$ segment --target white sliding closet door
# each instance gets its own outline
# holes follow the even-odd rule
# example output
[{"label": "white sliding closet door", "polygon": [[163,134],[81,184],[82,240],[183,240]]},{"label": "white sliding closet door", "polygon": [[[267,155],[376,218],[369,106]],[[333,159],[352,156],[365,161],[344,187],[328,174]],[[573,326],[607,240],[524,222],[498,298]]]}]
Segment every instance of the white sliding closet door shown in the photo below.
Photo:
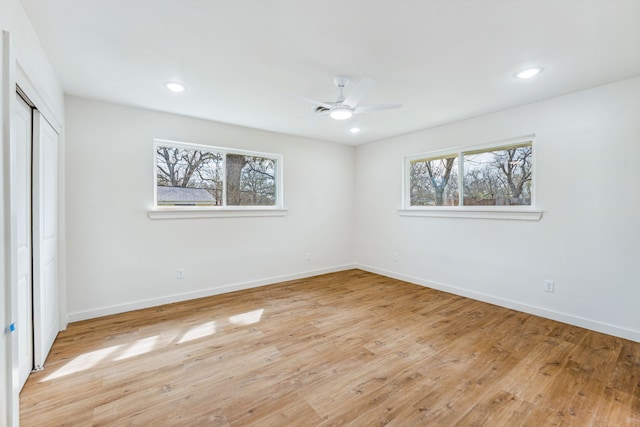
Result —
[{"label": "white sliding closet door", "polygon": [[58,253],[58,154],[59,136],[55,130],[38,111],[34,109],[33,122],[33,267],[33,296],[34,346],[34,369],[42,369],[47,356],[59,331]]},{"label": "white sliding closet door", "polygon": [[14,143],[16,148],[16,183],[15,187],[16,219],[16,238],[17,288],[18,310],[16,318],[16,330],[17,336],[19,369],[18,374],[18,388],[22,389],[33,367],[32,283],[32,263],[31,184],[32,109],[21,97],[16,94],[15,108],[12,114],[12,122]]}]

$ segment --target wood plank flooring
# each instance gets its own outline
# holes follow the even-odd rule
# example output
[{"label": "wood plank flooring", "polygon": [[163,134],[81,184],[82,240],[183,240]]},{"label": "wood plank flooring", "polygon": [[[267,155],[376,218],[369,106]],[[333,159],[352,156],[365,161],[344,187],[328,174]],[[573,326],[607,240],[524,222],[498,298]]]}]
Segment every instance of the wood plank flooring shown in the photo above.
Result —
[{"label": "wood plank flooring", "polygon": [[382,426],[640,426],[640,344],[357,270],[352,270],[75,323],[58,336],[43,371],[32,374],[20,395],[21,426]]}]

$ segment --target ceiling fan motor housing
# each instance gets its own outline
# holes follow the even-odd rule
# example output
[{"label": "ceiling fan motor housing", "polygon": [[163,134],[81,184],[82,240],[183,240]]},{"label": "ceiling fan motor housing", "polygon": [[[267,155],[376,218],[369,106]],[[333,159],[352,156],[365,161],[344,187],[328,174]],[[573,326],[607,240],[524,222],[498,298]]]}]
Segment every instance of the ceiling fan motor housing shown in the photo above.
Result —
[{"label": "ceiling fan motor housing", "polygon": [[334,83],[338,88],[342,88],[346,87],[349,83],[350,81],[349,77],[341,75],[334,77]]}]

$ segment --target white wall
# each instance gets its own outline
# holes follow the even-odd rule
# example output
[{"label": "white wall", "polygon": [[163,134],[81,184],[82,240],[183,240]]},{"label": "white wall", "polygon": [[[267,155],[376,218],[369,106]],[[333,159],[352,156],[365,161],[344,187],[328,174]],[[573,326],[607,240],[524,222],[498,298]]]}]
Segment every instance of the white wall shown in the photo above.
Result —
[{"label": "white wall", "polygon": [[[356,262],[366,269],[422,284],[640,341],[640,278],[637,267],[640,256],[640,193],[638,189],[640,152],[640,78],[629,80],[509,110],[358,147],[356,155]],[[408,155],[451,147],[481,144],[535,133],[536,189],[538,206],[545,212],[539,222],[525,221],[400,217],[403,158]],[[556,281],[556,293],[542,292],[545,278]],[[398,252],[398,262],[393,261],[393,252]]]},{"label": "white wall", "polygon": [[[353,219],[354,147],[283,135],[74,97],[66,97],[67,199],[68,308],[71,321],[152,305],[345,268],[353,264],[354,244]],[[284,217],[151,220],[147,218],[147,210],[153,204],[153,138],[158,138],[275,153],[284,155],[284,201],[289,213]],[[185,279],[176,279],[176,268],[185,268]],[[306,261],[306,252],[311,252],[311,261]]]},{"label": "white wall", "polygon": [[[64,120],[64,101],[62,89],[53,70],[44,53],[34,30],[18,0],[2,0],[0,4],[0,29],[9,32],[12,40],[11,63],[6,64],[14,71],[8,81],[8,68],[2,70],[1,92],[3,101],[16,98],[13,78],[18,82],[51,122],[61,124]],[[5,327],[16,318],[15,310],[11,305],[13,291],[11,287],[11,272],[16,261],[10,257],[11,249],[11,225],[9,220],[12,209],[9,193],[10,182],[9,177],[8,156],[11,151],[10,132],[8,126],[10,115],[8,105],[4,104],[0,110],[2,114],[2,148],[0,156],[1,172],[0,176],[1,226],[2,246],[0,250],[0,294],[2,298],[0,313],[0,333],[2,337],[0,341],[0,426],[18,425],[18,394],[12,384],[17,363],[12,361],[15,356],[15,337],[5,333]],[[3,49],[3,55],[9,54],[7,49]],[[65,242],[61,242],[62,251]]]}]

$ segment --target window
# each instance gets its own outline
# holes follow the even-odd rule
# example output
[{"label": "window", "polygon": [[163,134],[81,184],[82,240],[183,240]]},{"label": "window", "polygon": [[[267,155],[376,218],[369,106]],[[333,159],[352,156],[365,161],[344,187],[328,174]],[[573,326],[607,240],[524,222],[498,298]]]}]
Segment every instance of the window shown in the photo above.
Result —
[{"label": "window", "polygon": [[487,150],[482,150],[462,153],[464,161],[463,190],[463,201],[465,206],[489,205],[506,206],[516,205],[521,206],[531,206],[532,178],[532,146],[531,141],[523,144]]},{"label": "window", "polygon": [[200,149],[162,145],[156,145],[156,198],[158,206],[221,206],[223,202],[223,182],[222,178],[224,157],[222,153]]},{"label": "window", "polygon": [[455,154],[442,157],[437,157],[414,160],[410,161],[410,206],[453,206],[458,204],[459,195],[458,190],[458,158]]},{"label": "window", "polygon": [[257,156],[233,154],[227,154],[226,158],[227,196],[227,205],[242,206],[274,206],[276,202],[276,160],[272,158]]},{"label": "window", "polygon": [[[504,210],[531,209],[533,205],[533,143],[531,137],[489,146],[411,156],[406,159],[405,170],[405,205],[407,209],[401,213],[411,215],[408,211],[425,211],[432,210],[464,212],[469,211],[477,212],[482,209],[497,211]],[[438,214],[424,216],[450,216]],[[451,216],[465,216],[456,214]]]},{"label": "window", "polygon": [[282,158],[278,155],[168,141],[156,140],[154,145],[155,165],[155,208],[176,207],[228,209],[255,208],[282,208],[282,193],[281,176]]}]

